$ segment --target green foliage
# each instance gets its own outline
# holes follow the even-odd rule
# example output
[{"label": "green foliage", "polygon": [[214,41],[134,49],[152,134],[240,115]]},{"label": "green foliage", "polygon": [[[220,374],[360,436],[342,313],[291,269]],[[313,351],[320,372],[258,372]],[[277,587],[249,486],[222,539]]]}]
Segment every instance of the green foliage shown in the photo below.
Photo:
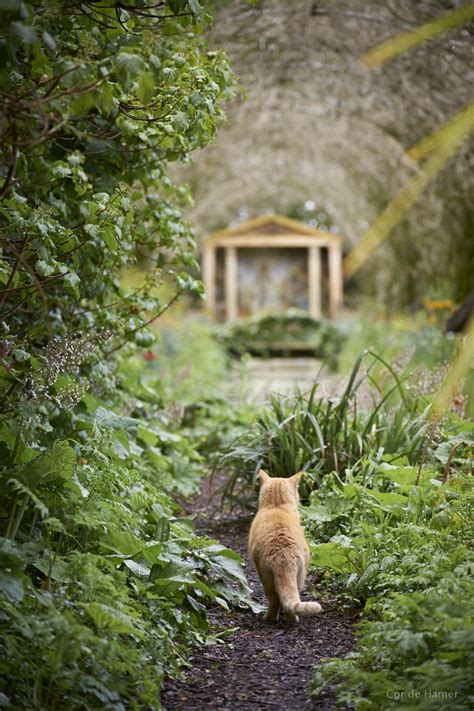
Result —
[{"label": "green foliage", "polygon": [[246,432],[254,417],[254,409],[248,405],[235,403],[221,396],[215,396],[200,400],[187,406],[184,411],[182,421],[183,431],[187,432],[191,428],[196,448],[205,457],[207,462],[219,466],[221,453],[229,448],[238,436]]},{"label": "green foliage", "polygon": [[338,329],[330,323],[313,318],[307,312],[296,309],[290,309],[285,312],[269,313],[240,320],[235,323],[221,327],[218,333],[218,338],[228,349],[231,353],[239,355],[247,353],[262,355],[268,355],[278,353],[291,354],[291,352],[304,350],[309,355],[326,360],[331,367],[335,367],[337,363],[337,355],[340,349],[343,338]]},{"label": "green foliage", "polygon": [[432,446],[432,465],[410,466],[406,457],[384,458],[372,476],[362,480],[351,476],[344,481],[334,474],[325,478],[319,491],[313,493],[303,516],[311,542],[312,561],[324,585],[348,604],[362,606],[365,619],[359,626],[357,651],[342,660],[333,660],[317,668],[312,689],[317,694],[329,683],[337,683],[338,701],[355,704],[356,709],[400,708],[447,709],[453,707],[467,709],[472,705],[472,677],[470,672],[474,656],[474,642],[469,621],[472,615],[474,557],[471,548],[474,495],[470,473],[474,433],[474,425],[451,418],[445,426],[442,443]]},{"label": "green foliage", "polygon": [[[206,606],[245,604],[248,591],[238,555],[195,533],[170,496],[191,493],[204,470],[201,456],[166,408],[167,393],[155,372],[153,383],[140,356],[117,366],[116,353],[127,343],[129,351],[149,347],[156,337],[147,327],[183,292],[202,294],[202,285],[187,272],[196,270],[194,233],[180,211],[191,199],[187,189],[172,182],[167,172],[170,161],[189,159],[190,152],[210,142],[224,116],[222,103],[234,95],[235,81],[223,52],[208,52],[201,34],[206,16],[198,0],[175,0],[153,6],[136,0],[125,5],[93,0],[73,6],[66,2],[0,2],[1,177],[0,192],[0,514],[0,598],[0,704],[10,708],[159,708],[159,693],[164,673],[176,673],[192,644],[217,641],[207,633]],[[129,288],[123,273],[144,254],[152,265],[141,287]],[[166,279],[174,291],[164,304],[158,288]]]},{"label": "green foliage", "polygon": [[[290,399],[274,398],[222,457],[221,463],[231,467],[232,475],[224,495],[232,505],[243,500],[250,506],[254,503],[256,474],[261,466],[275,476],[287,476],[303,469],[303,504],[300,512],[310,545],[312,568],[320,587],[341,606],[362,612],[357,650],[343,659],[332,659],[316,668],[311,692],[317,695],[331,687],[338,703],[364,710],[471,708],[474,691],[471,670],[474,657],[472,630],[474,556],[472,550],[474,495],[472,480],[473,424],[448,411],[441,422],[430,419],[430,394],[414,396],[408,389],[408,374],[401,379],[390,364],[374,353],[360,354],[341,397],[333,402],[316,397],[316,386],[309,395]],[[380,369],[375,378],[375,363]]]},{"label": "green foliage", "polygon": [[13,468],[3,486],[0,519],[8,537],[1,538],[0,596],[4,597],[0,619],[0,667],[4,681],[0,689],[11,708],[98,708],[159,707],[159,693],[164,673],[176,673],[191,644],[217,643],[207,629],[206,612],[209,606],[252,606],[240,556],[213,541],[195,535],[190,521],[182,518],[169,493],[190,494],[204,471],[201,457],[194,447],[190,425],[186,434],[164,410],[160,392],[153,394],[152,383],[157,374],[133,378],[133,359],[117,375],[118,392],[106,403],[86,394],[67,423],[68,440],[58,441],[26,463]]},{"label": "green foliage", "polygon": [[177,400],[184,404],[192,404],[203,398],[208,397],[210,392],[218,390],[224,383],[227,376],[228,359],[222,346],[216,342],[211,326],[201,321],[183,318],[180,323],[172,323],[161,328],[159,342],[154,350],[157,358],[149,368],[158,373],[167,398]]},{"label": "green foliage", "polygon": [[[169,420],[179,427],[182,442],[192,441],[192,453],[188,452],[190,460],[197,453],[205,458],[207,464],[213,464],[217,453],[227,448],[228,443],[234,439],[237,433],[247,428],[253,418],[255,409],[225,397],[228,378],[228,358],[221,344],[216,342],[213,328],[204,321],[184,319],[179,323],[169,320],[160,328],[158,343],[143,355],[127,359],[127,369],[122,372],[122,385],[133,392],[140,392],[141,404],[137,412],[142,413],[155,403],[158,394],[160,403]],[[185,475],[182,483],[190,485],[193,479],[192,470],[187,460],[181,458]],[[170,456],[178,460],[179,454],[174,447],[169,447]],[[172,481],[177,482],[180,467],[176,465]]]},{"label": "green foliage", "polygon": [[473,688],[472,683],[473,645],[471,620],[473,612],[473,586],[464,575],[460,578],[455,571],[445,579],[439,579],[427,590],[391,595],[379,620],[361,624],[357,652],[342,660],[332,660],[316,672],[312,686],[315,692],[323,689],[329,680],[338,683],[337,690],[338,701],[353,704],[358,709],[396,709],[434,711],[456,708],[468,711],[472,706]]},{"label": "green foliage", "polygon": [[451,360],[455,352],[456,342],[455,338],[446,335],[443,331],[449,309],[443,310],[438,322],[433,322],[433,314],[430,310],[413,313],[396,313],[389,318],[380,304],[370,303],[359,304],[357,311],[342,318],[339,322],[339,328],[345,337],[338,360],[341,373],[350,372],[357,357],[361,350],[368,348],[381,355],[397,369],[399,364],[403,372],[420,367],[434,378],[437,372],[442,371],[447,362]]}]

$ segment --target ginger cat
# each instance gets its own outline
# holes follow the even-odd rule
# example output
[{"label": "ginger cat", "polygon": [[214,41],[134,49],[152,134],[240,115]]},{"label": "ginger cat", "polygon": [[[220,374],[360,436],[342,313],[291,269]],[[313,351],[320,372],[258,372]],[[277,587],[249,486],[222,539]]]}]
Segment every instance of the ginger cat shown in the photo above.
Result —
[{"label": "ginger cat", "polygon": [[298,484],[301,477],[301,472],[289,478],[272,478],[263,470],[259,470],[260,490],[258,511],[252,523],[249,536],[249,551],[257,569],[269,606],[264,619],[269,622],[277,621],[281,609],[287,622],[299,622],[298,615],[314,615],[322,611],[319,602],[301,602],[300,595],[307,574],[309,561],[309,550],[300,521],[298,510]]}]

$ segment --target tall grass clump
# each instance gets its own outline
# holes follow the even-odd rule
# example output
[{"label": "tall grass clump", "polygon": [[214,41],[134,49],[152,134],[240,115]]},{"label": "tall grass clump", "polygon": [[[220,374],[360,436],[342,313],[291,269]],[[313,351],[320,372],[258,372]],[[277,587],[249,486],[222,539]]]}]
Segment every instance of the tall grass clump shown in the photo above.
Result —
[{"label": "tall grass clump", "polygon": [[[410,396],[404,385],[405,378],[398,375],[392,367],[376,353],[364,351],[358,357],[339,400],[329,399],[318,396],[318,382],[308,394],[299,393],[292,397],[272,396],[268,407],[259,412],[252,426],[237,437],[229,448],[219,459],[219,465],[231,472],[223,494],[224,501],[230,505],[237,503],[251,507],[254,500],[253,490],[259,468],[264,467],[274,476],[290,476],[299,470],[305,472],[303,493],[308,494],[311,489],[319,487],[324,476],[332,472],[344,480],[348,472],[362,480],[369,481],[379,462],[387,455],[404,456],[410,464],[416,462],[425,450],[430,428],[428,417],[429,402],[426,398]],[[383,366],[386,376],[378,382],[370,374],[375,363]]]}]

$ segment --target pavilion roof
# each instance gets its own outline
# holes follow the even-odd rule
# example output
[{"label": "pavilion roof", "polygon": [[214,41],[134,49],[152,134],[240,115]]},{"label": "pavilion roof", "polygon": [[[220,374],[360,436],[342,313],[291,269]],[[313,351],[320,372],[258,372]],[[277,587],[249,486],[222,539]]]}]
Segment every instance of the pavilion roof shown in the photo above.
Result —
[{"label": "pavilion roof", "polygon": [[287,237],[292,235],[297,236],[313,237],[320,241],[323,239],[328,242],[340,244],[342,240],[341,236],[328,231],[321,230],[310,226],[302,222],[284,216],[272,214],[266,214],[259,217],[254,218],[231,227],[214,232],[206,236],[203,241],[205,243],[217,243],[230,237],[236,238],[241,237],[245,242],[245,238],[254,237],[268,237],[269,246],[271,246],[272,237],[276,237],[285,235]]}]

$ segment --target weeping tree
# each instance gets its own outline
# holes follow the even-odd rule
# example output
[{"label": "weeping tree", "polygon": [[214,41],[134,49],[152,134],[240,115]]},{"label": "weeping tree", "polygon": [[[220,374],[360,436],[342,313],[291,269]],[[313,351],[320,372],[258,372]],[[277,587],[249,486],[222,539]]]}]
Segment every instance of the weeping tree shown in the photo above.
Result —
[{"label": "weeping tree", "polygon": [[[421,166],[406,151],[470,103],[469,70],[473,32],[467,20],[381,65],[370,69],[361,61],[366,52],[394,35],[413,30],[467,5],[461,0],[446,4],[443,0],[372,2],[341,0],[297,1],[289,4],[278,0],[267,0],[257,3],[213,3],[216,20],[209,37],[214,46],[225,46],[248,94],[247,101],[236,100],[229,123],[216,145],[195,156],[193,165],[184,169],[196,196],[196,206],[190,213],[203,233],[239,218],[269,210],[287,214],[310,199],[328,212],[345,239],[348,252],[405,183],[418,174]],[[396,307],[416,302],[431,290],[459,300],[472,288],[473,258],[469,227],[472,221],[470,179],[472,172],[472,142],[465,141],[377,253],[373,255],[354,286]]]}]

